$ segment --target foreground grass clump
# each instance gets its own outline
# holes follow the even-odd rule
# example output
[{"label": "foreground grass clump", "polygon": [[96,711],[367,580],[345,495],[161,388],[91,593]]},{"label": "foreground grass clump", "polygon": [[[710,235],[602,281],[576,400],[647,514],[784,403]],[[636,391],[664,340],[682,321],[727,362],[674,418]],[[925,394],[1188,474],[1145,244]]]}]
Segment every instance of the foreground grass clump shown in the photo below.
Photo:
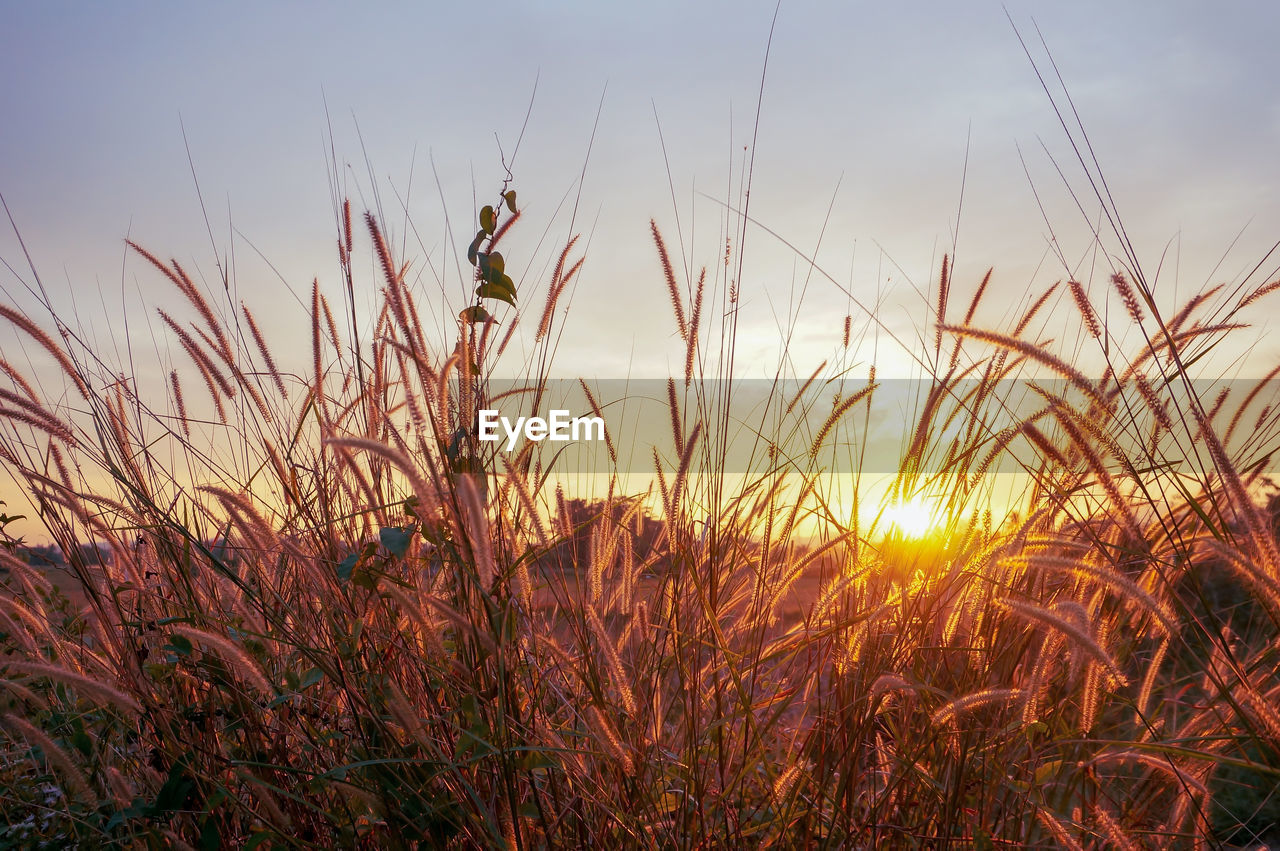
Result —
[{"label": "foreground grass clump", "polygon": [[[375,334],[363,342],[314,287],[310,375],[282,373],[259,320],[244,305],[213,305],[180,265],[134,249],[178,290],[160,315],[184,364],[168,376],[168,399],[150,398],[64,335],[62,344],[21,313],[2,312],[66,378],[66,395],[43,394],[5,361],[0,456],[24,484],[70,575],[35,565],[37,551],[8,542],[0,617],[5,843],[434,847],[1140,847],[1243,842],[1270,828],[1264,790],[1280,779],[1280,548],[1262,490],[1277,423],[1264,389],[1201,399],[1188,366],[1241,326],[1238,315],[1274,284],[1228,302],[1210,291],[1165,320],[1136,270],[1111,282],[1143,344],[1122,354],[1079,282],[1069,284],[1082,336],[1111,338],[1104,377],[1091,380],[1033,332],[1050,296],[1036,299],[1008,332],[971,325],[985,281],[960,322],[946,320],[951,283],[944,260],[928,380],[891,494],[932,494],[937,513],[927,534],[912,537],[836,509],[826,452],[840,452],[875,417],[878,382],[849,382],[803,458],[781,458],[765,433],[755,472],[736,485],[722,471],[728,400],[702,396],[693,368],[732,378],[732,366],[708,365],[709,341],[732,340],[737,292],[717,280],[679,283],[656,224],[653,231],[687,355],[684,382],[670,382],[671,441],[655,449],[655,485],[647,496],[624,495],[617,479],[592,503],[555,489],[551,455],[498,456],[471,432],[496,362],[517,328],[513,310],[499,326],[482,301],[515,303],[517,282],[494,249],[519,214],[506,194],[485,212],[469,254],[479,287],[447,344],[433,340],[376,218],[365,221],[383,286]],[[526,373],[535,400],[554,350],[556,303],[582,265],[570,240],[553,266]],[[1016,461],[1028,483],[1015,521],[992,520],[987,471]],[[778,398],[765,421],[781,436],[809,413],[799,398]],[[346,204],[338,247],[349,293],[356,240]],[[1034,411],[1011,418],[1010,378],[1036,385]]]}]

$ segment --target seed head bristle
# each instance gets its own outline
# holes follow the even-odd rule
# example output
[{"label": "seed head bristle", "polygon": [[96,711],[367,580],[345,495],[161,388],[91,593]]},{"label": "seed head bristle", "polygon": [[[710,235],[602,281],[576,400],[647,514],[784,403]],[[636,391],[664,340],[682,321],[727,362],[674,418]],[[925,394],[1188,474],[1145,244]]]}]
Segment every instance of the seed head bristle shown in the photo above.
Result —
[{"label": "seed head bristle", "polygon": [[[587,399],[593,413],[597,417],[603,421],[604,417],[601,406],[597,398],[584,379],[579,378],[579,382]],[[604,435],[606,448],[612,463],[616,464],[618,459],[617,451],[609,434],[608,429],[604,429]]]},{"label": "seed head bristle", "polygon": [[1012,336],[960,326],[945,326],[948,332],[972,338],[1016,352],[1047,367],[1069,381],[1088,396],[1091,401],[1106,407],[1109,403],[1095,382],[1089,380],[1078,369],[1046,351],[1043,346]]},{"label": "seed head bristle", "polygon": [[1097,316],[1081,284],[1075,280],[1069,280],[1069,287],[1074,301],[1081,315],[1089,335],[1095,339],[1100,339],[1101,331]]},{"label": "seed head bristle", "polygon": [[1131,285],[1123,273],[1118,272],[1112,275],[1111,280],[1117,291],[1131,319],[1137,324],[1141,324],[1144,318],[1140,303]]},{"label": "seed head bristle", "polygon": [[1022,698],[1022,690],[1015,688],[989,688],[956,698],[941,706],[932,714],[931,719],[934,724],[940,726],[955,720],[959,716],[993,704],[1015,704]]},{"label": "seed head bristle", "polygon": [[509,230],[520,218],[523,213],[523,209],[519,209],[498,226],[491,238],[489,242],[489,250],[492,250],[502,239]]},{"label": "seed head bristle", "polygon": [[1050,832],[1058,844],[1068,851],[1083,851],[1083,847],[1068,831],[1066,827],[1050,811],[1038,806],[1035,811],[1036,817]]},{"label": "seed head bristle", "polygon": [[391,256],[390,251],[384,236],[372,212],[365,212],[365,220],[385,279],[390,287],[394,287],[397,282],[397,270]]},{"label": "seed head bristle", "polygon": [[587,605],[588,621],[597,638],[599,647],[602,651],[614,685],[618,692],[624,710],[633,718],[637,713],[637,704],[616,646],[612,637],[607,631],[595,607]]},{"label": "seed head bristle", "polygon": [[1059,282],[1045,290],[1021,317],[1014,330],[1011,336],[1015,338],[1019,337],[1056,290],[1060,283]]},{"label": "seed head bristle", "polygon": [[98,802],[84,774],[72,761],[65,751],[40,729],[15,713],[6,713],[3,717],[4,724],[27,740],[29,744],[39,748],[48,762],[59,770],[62,780],[73,795],[87,801],[96,808]]},{"label": "seed head bristle", "polygon": [[685,372],[685,384],[687,388],[691,383],[695,359],[697,353],[701,315],[706,277],[706,268],[704,267],[700,273],[695,291],[686,349]]},{"label": "seed head bristle", "polygon": [[946,311],[950,288],[949,271],[949,255],[944,254],[941,265],[941,269],[939,277],[938,294],[936,309],[936,321],[937,329],[936,333],[935,350],[940,352],[943,333],[943,327],[946,322]]},{"label": "seed head bristle", "polygon": [[10,670],[22,673],[35,678],[45,677],[51,680],[65,684],[83,693],[124,710],[133,715],[140,715],[143,709],[136,699],[117,688],[81,673],[56,665],[16,660],[7,660],[6,665]]},{"label": "seed head bristle", "polygon": [[676,456],[682,456],[684,452],[684,431],[681,418],[679,400],[675,380],[669,377],[667,384],[668,410]]},{"label": "seed head bristle", "polygon": [[218,320],[201,292],[176,259],[171,259],[171,263],[182,284],[180,288],[189,301],[197,310],[213,337],[215,350],[224,361],[230,363],[233,358],[232,350],[222,325]]},{"label": "seed head bristle", "polygon": [[37,402],[39,397],[31,385],[12,365],[2,358],[0,358],[0,369],[8,375],[14,383],[30,401]]},{"label": "seed head bristle", "polygon": [[344,199],[343,206],[343,230],[345,242],[345,249],[348,259],[353,249],[353,232],[350,199]]},{"label": "seed head bristle", "polygon": [[311,302],[311,332],[313,376],[318,401],[323,405],[325,396],[324,387],[325,374],[323,368],[321,354],[322,334],[320,324],[320,316],[321,312],[318,279],[313,279]]},{"label": "seed head bristle", "polygon": [[1140,851],[1140,846],[1131,840],[1130,836],[1102,804],[1095,804],[1093,815],[1095,822],[1109,841],[1109,846],[1120,851]]},{"label": "seed head bristle", "polygon": [[790,415],[802,398],[808,389],[827,365],[827,361],[823,360],[819,365],[800,387],[790,400],[785,410],[786,415]]},{"label": "seed head bristle", "polygon": [[549,331],[556,305],[563,291],[569,282],[579,271],[585,259],[581,258],[565,272],[565,265],[569,254],[580,236],[575,235],[568,241],[558,257],[548,288],[548,293],[535,337],[535,342],[541,342],[546,336]]},{"label": "seed head bristle", "polygon": [[70,446],[75,446],[77,442],[70,425],[42,407],[16,394],[9,394],[7,392],[3,395],[13,397],[7,400],[14,403],[15,407],[0,406],[0,417],[24,423],[62,441]]},{"label": "seed head bristle", "polygon": [[329,339],[340,359],[342,356],[342,345],[336,321],[327,298],[321,293],[320,300],[320,304],[326,320],[326,324],[329,335]]},{"label": "seed head bristle", "polygon": [[1140,374],[1134,377],[1136,385],[1148,408],[1152,413],[1159,425],[1166,430],[1172,429],[1172,421],[1165,403],[1158,396],[1145,375]]},{"label": "seed head bristle", "polygon": [[1280,279],[1278,279],[1259,286],[1242,300],[1238,306],[1238,310],[1246,307],[1272,292],[1280,288]]},{"label": "seed head bristle", "polygon": [[230,667],[237,672],[264,697],[272,697],[273,691],[270,682],[256,661],[238,644],[226,637],[183,624],[171,624],[169,629],[193,643],[200,643],[211,649]]},{"label": "seed head bristle", "polygon": [[845,414],[856,404],[866,398],[875,390],[878,385],[870,382],[867,386],[843,400],[834,405],[831,413],[820,428],[810,447],[810,457],[816,457],[831,431]]},{"label": "seed head bristle", "polygon": [[1001,598],[998,603],[1022,617],[1053,628],[1063,633],[1074,641],[1074,646],[1091,656],[1109,672],[1113,685],[1122,686],[1126,681],[1125,677],[1114,659],[1083,626],[1070,617],[1070,611],[1060,606],[1056,607],[1056,611],[1051,611],[1031,603],[1011,598]]},{"label": "seed head bristle", "polygon": [[682,340],[688,341],[688,328],[684,309],[673,267],[664,241],[655,220],[651,219],[651,233],[659,254],[660,261],[675,315],[677,327]]},{"label": "seed head bristle", "polygon": [[993,274],[993,268],[989,268],[985,274],[968,307],[962,324],[967,325],[971,324],[973,318],[990,281]]},{"label": "seed head bristle", "polygon": [[187,412],[180,382],[178,374],[176,370],[172,370],[170,374],[170,380],[172,389],[181,427],[185,436],[190,439],[190,421]]},{"label": "seed head bristle", "polygon": [[254,316],[250,311],[247,306],[242,303],[241,308],[257,348],[282,398],[288,399],[288,392],[281,375],[272,356]]},{"label": "seed head bristle", "polygon": [[0,316],[19,328],[43,347],[52,355],[67,376],[86,400],[90,398],[89,389],[64,349],[55,343],[53,338],[16,310],[0,303]]},{"label": "seed head bristle", "polygon": [[208,356],[206,352],[195,340],[187,329],[182,326],[161,308],[157,308],[157,312],[165,323],[174,332],[183,348],[211,382],[216,384],[221,393],[228,397],[235,397],[235,390],[221,370]]}]

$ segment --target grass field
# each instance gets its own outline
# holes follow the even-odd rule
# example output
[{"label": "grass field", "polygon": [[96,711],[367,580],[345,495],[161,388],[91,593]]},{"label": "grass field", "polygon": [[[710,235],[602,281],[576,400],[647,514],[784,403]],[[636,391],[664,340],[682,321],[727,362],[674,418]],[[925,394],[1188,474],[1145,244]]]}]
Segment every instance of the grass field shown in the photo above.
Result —
[{"label": "grass field", "polygon": [[[0,309],[34,358],[61,375],[38,382],[0,360],[0,458],[21,483],[67,565],[55,571],[28,564],[30,550],[5,536],[0,624],[0,847],[506,847],[1117,848],[1246,846],[1274,840],[1280,809],[1280,550],[1270,456],[1280,432],[1269,375],[1200,391],[1213,349],[1251,334],[1247,323],[1280,281],[1216,287],[1163,311],[1135,257],[1089,289],[1074,280],[1034,295],[1007,329],[974,324],[988,280],[953,281],[943,258],[918,363],[929,366],[887,497],[858,487],[836,499],[829,456],[859,442],[880,409],[875,365],[854,376],[820,367],[806,386],[840,387],[829,409],[778,393],[749,473],[733,479],[723,469],[732,399],[704,395],[695,378],[732,378],[738,293],[717,270],[684,281],[655,222],[654,294],[669,299],[686,367],[667,384],[670,430],[641,451],[654,459],[647,493],[624,493],[618,476],[590,500],[556,488],[553,453],[532,442],[511,455],[478,440],[472,427],[513,329],[537,330],[523,377],[535,392],[549,376],[560,299],[583,265],[576,237],[563,246],[550,277],[519,295],[498,246],[521,215],[506,185],[480,213],[456,336],[432,337],[378,219],[340,205],[338,246],[346,298],[336,304],[312,290],[310,370],[281,372],[265,320],[195,281],[182,266],[131,242],[132,259],[173,287],[156,326],[182,362],[153,393],[90,350],[58,319]],[[362,338],[351,320],[359,249],[376,258],[380,307]],[[990,470],[1014,462],[1026,486],[1009,511],[992,511]],[[1033,386],[1035,410],[1015,416],[1002,390],[1015,377]],[[807,454],[783,456],[776,447],[803,422],[816,422]],[[728,270],[747,223],[728,214]],[[80,545],[96,541],[110,549],[106,564],[87,564]],[[1072,353],[1085,348],[1107,368],[1087,376]]]}]

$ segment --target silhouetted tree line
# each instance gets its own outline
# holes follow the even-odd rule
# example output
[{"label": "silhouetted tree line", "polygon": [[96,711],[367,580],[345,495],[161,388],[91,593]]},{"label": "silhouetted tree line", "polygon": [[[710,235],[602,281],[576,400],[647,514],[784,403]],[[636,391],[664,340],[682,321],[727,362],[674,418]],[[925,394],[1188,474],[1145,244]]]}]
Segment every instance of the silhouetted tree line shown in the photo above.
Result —
[{"label": "silhouetted tree line", "polygon": [[[34,566],[61,567],[68,564],[68,559],[61,547],[55,544],[44,545],[24,545],[17,548],[17,556],[25,562]],[[112,551],[107,545],[98,543],[86,543],[78,546],[76,553],[83,564],[93,566],[112,563]]]}]

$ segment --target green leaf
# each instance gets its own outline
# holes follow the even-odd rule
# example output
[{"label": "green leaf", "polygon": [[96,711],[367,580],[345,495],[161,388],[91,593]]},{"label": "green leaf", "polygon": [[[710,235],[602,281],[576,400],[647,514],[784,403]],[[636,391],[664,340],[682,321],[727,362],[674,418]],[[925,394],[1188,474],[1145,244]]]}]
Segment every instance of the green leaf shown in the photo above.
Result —
[{"label": "green leaf", "polygon": [[679,810],[684,803],[685,797],[683,793],[677,790],[665,790],[659,799],[658,804],[658,811],[664,815],[668,815]]},{"label": "green leaf", "polygon": [[469,261],[473,266],[476,265],[480,246],[488,235],[485,230],[480,230],[476,235],[468,249],[467,256]]},{"label": "green leaf", "polygon": [[481,209],[479,218],[482,229],[488,234],[492,235],[495,231],[496,219],[494,208],[490,205],[486,205]]},{"label": "green leaf", "polygon": [[520,767],[525,770],[553,769],[557,767],[556,761],[552,759],[543,751],[536,749],[526,750],[520,760]]},{"label": "green leaf", "polygon": [[191,756],[187,753],[171,767],[167,778],[151,807],[154,814],[160,814],[184,809],[189,799],[196,790],[194,781],[186,774],[186,762]]},{"label": "green leaf", "polygon": [[380,544],[397,557],[403,557],[407,550],[413,534],[414,526],[401,527],[384,527],[380,529],[379,534]]},{"label": "green leaf", "polygon": [[203,851],[216,851],[224,846],[223,845],[219,831],[217,821],[210,815],[204,818],[199,839],[199,843],[198,847]]},{"label": "green leaf", "polygon": [[476,294],[482,298],[491,298],[503,301],[515,307],[515,294],[513,290],[499,283],[490,283],[481,284],[476,290]]},{"label": "green leaf", "polygon": [[459,318],[464,322],[474,323],[486,321],[493,318],[484,307],[480,305],[476,305],[463,309],[459,314]]},{"label": "green leaf", "polygon": [[191,641],[184,636],[175,634],[170,636],[170,642],[164,649],[169,650],[179,656],[188,657],[191,655],[193,648]]},{"label": "green leaf", "polygon": [[299,691],[305,690],[319,683],[324,677],[323,671],[317,667],[313,667],[303,676],[298,686]]},{"label": "green leaf", "polygon": [[500,253],[494,252],[490,254],[482,253],[478,255],[479,267],[483,279],[492,282],[499,281],[505,271],[505,264],[504,259]]},{"label": "green leaf", "polygon": [[461,452],[467,441],[469,434],[467,428],[459,427],[453,434],[449,443],[444,449],[446,456],[451,462],[457,458]]},{"label": "green leaf", "polygon": [[515,190],[510,190],[503,194],[503,197],[510,212],[514,215],[517,211],[516,206],[516,194]]},{"label": "green leaf", "polygon": [[1035,783],[1038,785],[1048,783],[1052,777],[1053,774],[1060,770],[1062,764],[1062,760],[1053,760],[1044,763],[1038,767],[1035,773]]},{"label": "green leaf", "polygon": [[337,567],[337,575],[340,581],[345,582],[350,581],[353,572],[360,559],[360,553],[352,553],[342,560]]},{"label": "green leaf", "polygon": [[78,728],[71,736],[71,742],[77,750],[87,757],[92,756],[92,741],[84,730],[82,724],[77,724]]}]

